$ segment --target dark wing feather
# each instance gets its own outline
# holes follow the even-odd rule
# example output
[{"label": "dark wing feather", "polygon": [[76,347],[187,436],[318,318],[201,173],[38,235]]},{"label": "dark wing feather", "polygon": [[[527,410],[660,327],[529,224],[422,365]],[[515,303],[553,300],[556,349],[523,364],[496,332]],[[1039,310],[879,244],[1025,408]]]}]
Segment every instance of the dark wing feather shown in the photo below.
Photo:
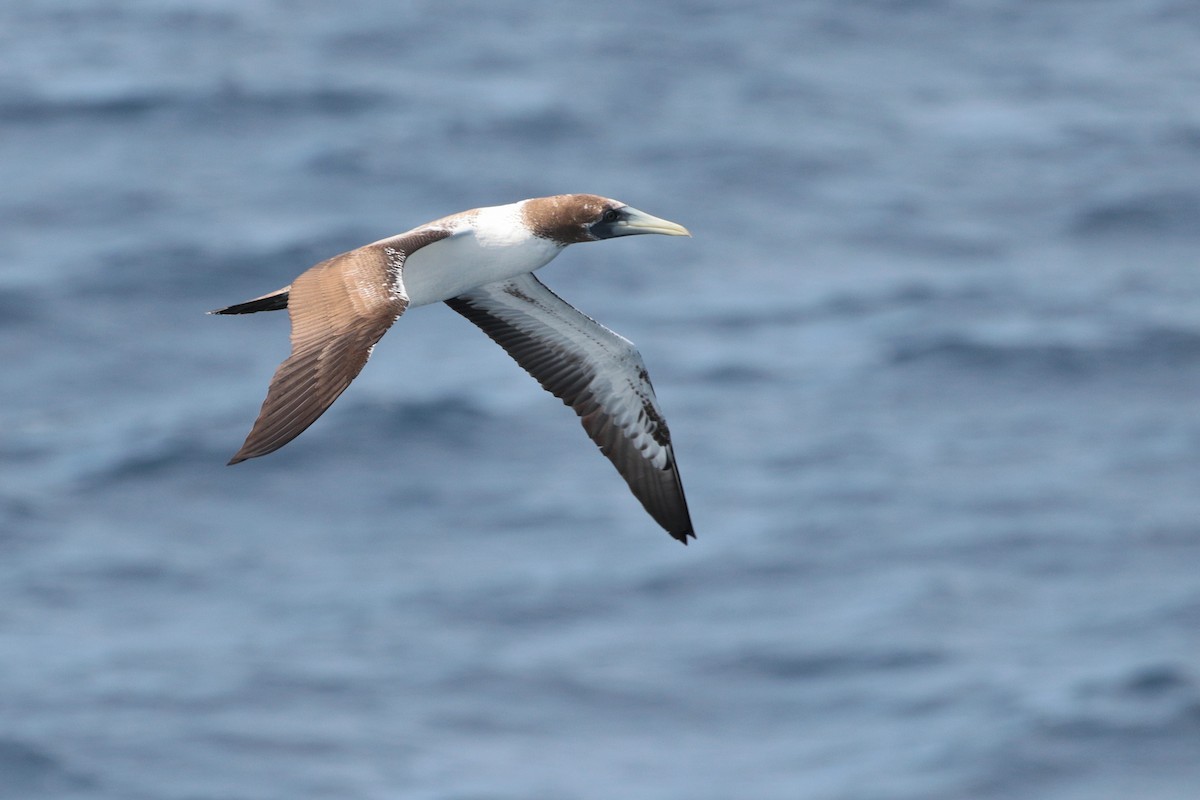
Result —
[{"label": "dark wing feather", "polygon": [[549,391],[575,410],[588,434],[612,462],[649,514],[673,536],[685,544],[694,534],[668,431],[642,359],[633,344],[567,304],[529,273],[513,279],[482,286],[446,302],[449,306],[481,328]]},{"label": "dark wing feather", "polygon": [[286,300],[292,324],[291,354],[277,369],[256,422],[240,450],[231,458],[230,465],[275,451],[299,435],[334,402],[363,368],[374,345],[409,305],[401,277],[403,261],[413,250],[450,235],[442,229],[421,229],[351,251],[310,268],[292,283]]}]

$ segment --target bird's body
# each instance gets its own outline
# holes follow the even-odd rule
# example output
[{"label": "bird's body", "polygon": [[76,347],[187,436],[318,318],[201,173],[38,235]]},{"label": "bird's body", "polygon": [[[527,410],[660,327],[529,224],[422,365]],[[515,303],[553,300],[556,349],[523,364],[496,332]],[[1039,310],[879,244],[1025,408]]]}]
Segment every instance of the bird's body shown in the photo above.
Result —
[{"label": "bird's body", "polygon": [[553,240],[536,236],[520,220],[521,204],[517,203],[467,212],[430,223],[422,228],[443,228],[449,232],[447,238],[413,252],[404,262],[403,281],[411,307],[446,301],[478,286],[535,271],[555,258],[564,247]]},{"label": "bird's body", "polygon": [[231,464],[269,453],[295,438],[327,409],[360,371],[377,341],[408,307],[444,302],[484,330],[548,390],[575,409],[589,435],[614,464],[651,515],[680,542],[694,535],[667,428],[639,353],[632,344],[562,301],[532,275],[570,244],[641,233],[688,234],[684,228],[611,200],[591,195],[564,195],[460,212],[316,264],[282,290],[211,313],[235,314],[288,308],[292,322],[292,354],[278,368],[256,423]]}]

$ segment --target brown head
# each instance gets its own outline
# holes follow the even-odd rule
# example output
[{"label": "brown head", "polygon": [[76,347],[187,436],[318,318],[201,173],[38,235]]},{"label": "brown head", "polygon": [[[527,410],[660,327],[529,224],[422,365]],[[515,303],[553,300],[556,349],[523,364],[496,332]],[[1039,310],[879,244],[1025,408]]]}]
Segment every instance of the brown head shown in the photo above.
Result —
[{"label": "brown head", "polygon": [[590,194],[570,194],[531,199],[522,206],[522,219],[536,236],[567,245],[628,235],[645,234],[657,234],[691,236],[683,226],[647,214],[618,201]]}]

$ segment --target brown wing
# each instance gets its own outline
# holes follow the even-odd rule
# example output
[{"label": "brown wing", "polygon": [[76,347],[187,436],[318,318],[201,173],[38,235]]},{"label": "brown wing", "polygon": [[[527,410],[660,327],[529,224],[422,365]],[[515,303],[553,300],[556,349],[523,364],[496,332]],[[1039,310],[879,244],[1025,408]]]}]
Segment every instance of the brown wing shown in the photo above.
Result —
[{"label": "brown wing", "polygon": [[485,285],[446,302],[450,307],[477,325],[549,391],[575,410],[588,434],[617,469],[646,510],[672,536],[685,544],[694,533],[666,424],[642,360],[633,344],[567,304],[529,273],[511,280]]},{"label": "brown wing", "polygon": [[401,277],[403,261],[414,250],[450,235],[442,229],[421,229],[351,251],[312,267],[291,283],[287,303],[292,325],[292,354],[277,368],[257,420],[242,446],[229,463],[234,464],[275,451],[299,435],[329,407],[361,371],[376,343],[409,304]]}]

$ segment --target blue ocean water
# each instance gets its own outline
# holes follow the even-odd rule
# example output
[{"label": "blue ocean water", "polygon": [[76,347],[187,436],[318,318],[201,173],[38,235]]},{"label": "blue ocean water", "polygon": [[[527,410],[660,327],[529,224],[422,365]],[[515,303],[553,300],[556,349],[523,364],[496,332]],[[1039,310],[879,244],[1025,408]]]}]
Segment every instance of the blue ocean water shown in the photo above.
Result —
[{"label": "blue ocean water", "polygon": [[[818,800],[1193,800],[1200,784],[1200,7],[1180,0],[671,2],[622,6],[573,3],[13,0],[0,6],[0,798],[302,798]],[[540,274],[556,292],[639,344],[668,415],[699,538],[686,550],[656,528],[566,410],[470,325],[444,307],[415,308],[387,335],[358,381],[314,427],[278,454],[227,469],[288,346],[284,315],[210,318],[203,311],[271,291],[322,258],[460,209],[573,190],[605,194],[690,227],[694,240],[647,237],[572,248]]]}]

